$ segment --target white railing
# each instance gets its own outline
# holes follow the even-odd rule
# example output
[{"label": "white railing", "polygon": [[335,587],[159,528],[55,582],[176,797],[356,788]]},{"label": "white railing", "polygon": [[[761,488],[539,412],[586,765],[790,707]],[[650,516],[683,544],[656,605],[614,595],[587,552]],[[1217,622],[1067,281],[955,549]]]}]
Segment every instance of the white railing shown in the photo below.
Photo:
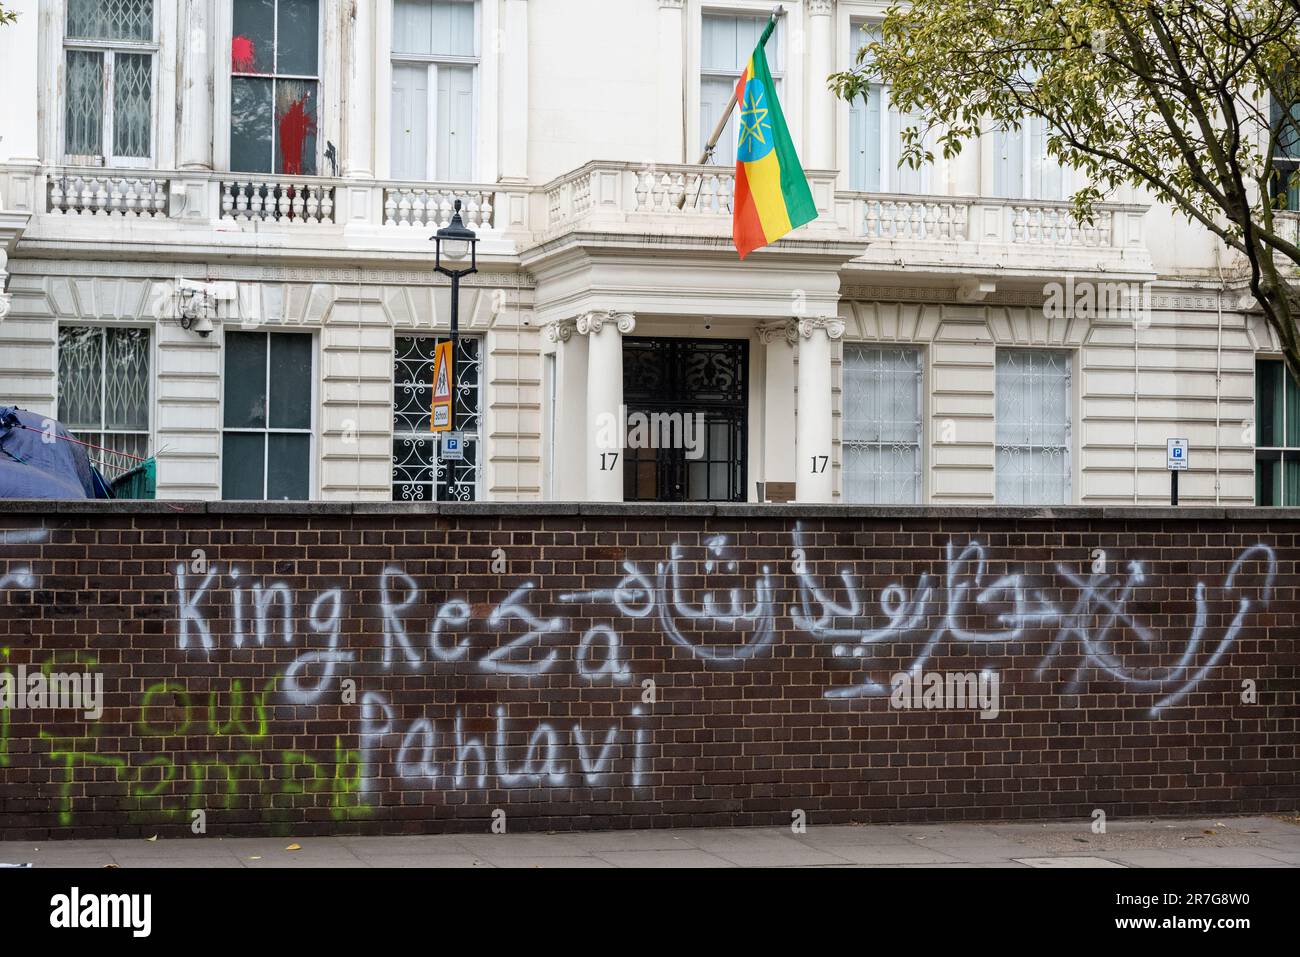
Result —
[{"label": "white railing", "polygon": [[466,226],[477,231],[494,228],[496,194],[492,188],[480,186],[442,186],[407,184],[383,184],[383,224],[387,226],[437,228],[448,226],[454,213],[454,202],[460,199],[462,220]]},{"label": "white railing", "polygon": [[1097,206],[1090,222],[1078,222],[1075,217],[1070,202],[1029,202],[1014,200],[1007,203],[1009,241],[1013,243],[1063,247],[1073,246],[1088,247],[1108,247],[1113,245],[1112,224],[1112,211],[1104,206]]},{"label": "white railing", "polygon": [[[428,183],[345,178],[283,177],[201,171],[139,171],[0,165],[0,196],[10,209],[81,218],[126,217],[200,224],[218,221],[248,226],[272,224],[294,229],[317,227],[375,228],[395,236],[446,227],[459,200],[464,223],[475,231],[508,235],[521,249],[568,231],[588,230],[639,235],[729,237],[736,182],[731,167],[593,161],[543,186]],[[1005,269],[1006,250],[1016,249],[1037,268],[1068,251],[1094,258],[1100,249],[1110,258],[1134,258],[1140,264],[1146,250],[1142,235],[1145,206],[1108,203],[1097,204],[1092,222],[1076,223],[1070,201],[875,193],[835,190],[835,171],[807,172],[820,216],[798,236],[861,244],[895,260],[906,253],[897,244],[921,244],[948,257],[971,256],[973,264],[984,264],[993,250]],[[1300,228],[1300,216],[1287,212],[1278,227],[1293,237]]]},{"label": "white railing", "polygon": [[80,170],[50,170],[46,180],[46,211],[57,215],[76,216],[158,218],[167,217],[169,185],[165,177],[124,173],[90,173]]},{"label": "white railing", "polygon": [[[729,235],[735,188],[734,170],[726,167],[673,164],[640,164],[610,161],[594,161],[541,187],[544,200],[546,235],[574,227],[630,228],[639,231],[652,231],[659,225],[675,233],[684,231]],[[821,178],[827,198],[831,192],[826,174],[809,174]]]},{"label": "white railing", "polygon": [[678,167],[674,168],[648,167],[638,171],[635,187],[635,211],[672,214],[685,213],[695,214],[732,215],[734,191],[734,170],[710,167]]},{"label": "white railing", "polygon": [[861,214],[858,221],[861,236],[871,239],[938,241],[967,240],[970,206],[970,200],[929,197],[873,196],[867,195],[861,201]]},{"label": "white railing", "polygon": [[257,178],[221,180],[219,189],[220,197],[220,219],[243,222],[260,221],[281,224],[313,224],[334,223],[335,197],[336,186],[333,182],[258,177]]},{"label": "white railing", "polygon": [[1300,244],[1300,212],[1290,211],[1277,213],[1274,220],[1274,231],[1283,239],[1294,244]]},{"label": "white railing", "polygon": [[1004,199],[1000,198],[927,196],[855,192],[837,194],[837,202],[850,204],[853,235],[875,242],[993,243],[1051,249],[1096,249],[1138,245],[1141,239],[1140,220],[1147,207],[1112,203],[1096,204],[1091,221],[1076,222],[1071,201]]}]

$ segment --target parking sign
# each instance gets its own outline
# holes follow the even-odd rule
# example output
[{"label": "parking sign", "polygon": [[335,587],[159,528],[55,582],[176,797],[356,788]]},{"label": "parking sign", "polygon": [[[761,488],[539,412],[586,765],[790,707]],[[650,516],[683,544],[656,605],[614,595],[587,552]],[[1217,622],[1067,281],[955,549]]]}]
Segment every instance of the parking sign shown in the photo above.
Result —
[{"label": "parking sign", "polygon": [[1189,469],[1189,441],[1185,439],[1167,439],[1167,468],[1171,471],[1180,471]]},{"label": "parking sign", "polygon": [[449,433],[441,435],[441,460],[446,461],[464,461],[463,439],[460,433]]}]

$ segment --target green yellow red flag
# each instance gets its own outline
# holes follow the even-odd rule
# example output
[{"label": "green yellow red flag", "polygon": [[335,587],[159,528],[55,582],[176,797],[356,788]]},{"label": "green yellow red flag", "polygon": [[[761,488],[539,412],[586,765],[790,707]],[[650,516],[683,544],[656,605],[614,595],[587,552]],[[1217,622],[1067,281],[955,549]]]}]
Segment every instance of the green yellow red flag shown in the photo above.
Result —
[{"label": "green yellow red flag", "polygon": [[754,250],[773,242],[817,217],[814,201],[788,130],[763,48],[775,27],[774,19],[767,24],[735,89],[739,121],[733,212],[733,240],[741,259]]}]

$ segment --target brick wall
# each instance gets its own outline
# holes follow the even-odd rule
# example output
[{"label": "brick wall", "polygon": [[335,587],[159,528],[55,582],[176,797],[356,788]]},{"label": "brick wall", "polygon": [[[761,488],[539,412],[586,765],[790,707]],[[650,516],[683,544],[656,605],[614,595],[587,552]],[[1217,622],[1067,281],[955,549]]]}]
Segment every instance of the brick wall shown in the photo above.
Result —
[{"label": "brick wall", "polygon": [[0,712],[0,839],[87,836],[488,830],[496,814],[515,830],[787,823],[801,809],[810,823],[1008,819],[1292,811],[1300,804],[1297,512],[1219,510],[822,509],[809,507],[451,506],[152,503],[0,504],[0,674],[0,688],[81,690],[69,701],[11,700]]}]

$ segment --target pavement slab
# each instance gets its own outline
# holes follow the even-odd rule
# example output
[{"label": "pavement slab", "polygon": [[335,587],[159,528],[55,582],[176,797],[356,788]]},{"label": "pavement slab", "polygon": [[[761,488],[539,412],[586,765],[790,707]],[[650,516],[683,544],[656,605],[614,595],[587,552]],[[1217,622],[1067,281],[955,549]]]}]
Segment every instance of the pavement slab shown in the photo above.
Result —
[{"label": "pavement slab", "polygon": [[1104,833],[1095,832],[1091,820],[1017,823],[921,825],[810,825],[798,833],[787,827],[537,833],[251,838],[197,837],[190,839],[55,840],[43,842],[0,842],[0,863],[30,863],[41,868],[166,867],[237,868],[335,868],[408,867],[493,868],[834,867],[1230,867],[1275,868],[1300,866],[1300,820],[1294,817],[1243,817],[1239,818],[1108,821]]}]

